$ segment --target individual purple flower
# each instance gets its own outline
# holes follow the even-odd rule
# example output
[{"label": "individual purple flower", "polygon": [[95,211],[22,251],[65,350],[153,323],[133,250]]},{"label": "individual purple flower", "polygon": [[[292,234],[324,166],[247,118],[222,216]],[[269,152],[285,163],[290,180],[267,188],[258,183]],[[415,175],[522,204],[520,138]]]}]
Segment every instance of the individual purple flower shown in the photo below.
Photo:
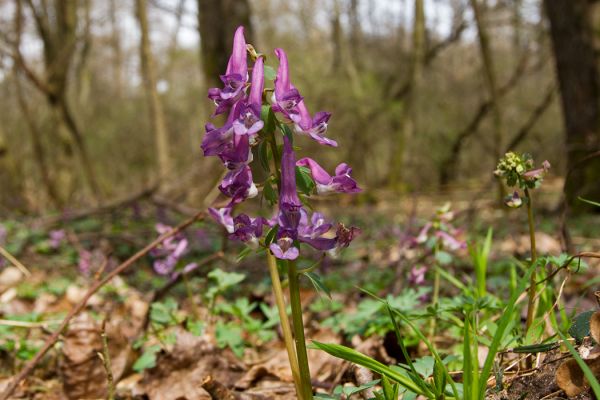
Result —
[{"label": "individual purple flower", "polygon": [[313,179],[315,181],[317,193],[322,194],[333,192],[350,193],[356,193],[361,191],[362,189],[358,187],[356,182],[350,175],[352,170],[347,164],[343,163],[338,165],[335,170],[335,177],[330,175],[315,161],[307,157],[298,161],[295,165],[299,166],[309,168]]},{"label": "individual purple flower", "polygon": [[523,178],[526,180],[530,181],[541,180],[549,170],[551,166],[549,161],[545,160],[542,164],[542,167],[540,168],[535,169],[527,171],[528,172],[523,173]]},{"label": "individual purple flower", "polygon": [[215,116],[226,111],[242,97],[248,79],[247,52],[243,26],[239,26],[236,30],[234,37],[232,54],[230,56],[225,74],[220,76],[224,85],[224,89],[214,88],[209,89],[208,97],[216,103],[217,107],[215,111]]},{"label": "individual purple flower", "polygon": [[232,212],[231,205],[223,208],[218,209],[214,208],[208,208],[209,213],[213,219],[224,227],[229,234],[233,233],[235,229],[234,226],[234,222],[233,218],[231,214]]},{"label": "individual purple flower", "polygon": [[207,123],[205,126],[205,134],[201,146],[204,156],[210,156],[217,155],[225,151],[231,144],[234,132],[233,123],[236,117],[236,112],[239,112],[239,108],[233,107],[230,112],[226,122],[222,127],[217,128],[211,123]]},{"label": "individual purple flower", "polygon": [[275,88],[272,99],[273,100],[273,104],[272,108],[274,112],[280,112],[288,119],[296,123],[300,123],[301,119],[300,112],[298,105],[303,99],[299,92],[290,82],[288,61],[286,53],[281,48],[275,49],[275,53],[279,60],[279,65],[275,81]]},{"label": "individual purple flower", "polygon": [[93,256],[91,252],[87,250],[83,249],[79,251],[78,256],[78,268],[81,273],[86,276],[90,274],[92,265],[92,258]]},{"label": "individual purple flower", "polygon": [[327,222],[322,214],[317,212],[314,212],[309,220],[307,211],[301,208],[300,213],[301,216],[298,229],[298,240],[307,244],[318,250],[325,251],[333,249],[337,243],[337,237],[328,238],[322,236],[329,232],[333,225]]},{"label": "individual purple flower", "polygon": [[518,208],[522,206],[523,202],[518,192],[519,191],[514,191],[513,194],[506,196],[504,200],[505,205],[506,205],[511,208]]},{"label": "individual purple flower", "polygon": [[264,62],[262,57],[259,57],[254,64],[252,76],[252,83],[247,103],[243,104],[239,112],[239,117],[233,123],[233,128],[236,135],[248,135],[250,139],[250,143],[254,142],[258,132],[263,128],[264,123],[260,118],[262,100],[262,96],[264,85]]},{"label": "individual purple flower", "polygon": [[467,247],[466,242],[458,238],[459,230],[452,230],[452,234],[446,231],[438,230],[435,235],[442,243],[445,249],[452,251],[457,251],[461,249],[465,249]]},{"label": "individual purple flower", "polygon": [[49,243],[50,247],[54,249],[58,249],[61,245],[66,237],[66,234],[64,230],[60,229],[56,230],[53,230],[49,232]]},{"label": "individual purple flower", "polygon": [[337,243],[336,244],[338,248],[344,248],[348,247],[351,242],[361,233],[361,229],[357,227],[347,227],[343,224],[339,222],[336,234]]},{"label": "individual purple flower", "polygon": [[413,266],[410,271],[409,274],[408,280],[411,285],[422,286],[425,282],[425,274],[427,270],[427,266]]},{"label": "individual purple flower", "polygon": [[335,141],[324,136],[327,131],[328,122],[332,114],[328,112],[317,112],[313,118],[310,114],[303,100],[298,103],[297,108],[301,119],[296,124],[296,133],[307,135],[319,143],[328,146],[335,147],[339,144]]},{"label": "individual purple flower", "polygon": [[226,144],[223,150],[218,155],[221,160],[227,169],[234,170],[241,168],[252,162],[253,158],[249,142],[249,135],[234,135],[233,140]]},{"label": "individual purple flower", "polygon": [[219,190],[224,194],[232,199],[232,203],[236,204],[241,202],[248,198],[256,197],[258,191],[252,179],[252,175],[250,167],[245,165],[237,169],[227,173],[219,186]]},{"label": "individual purple flower", "polygon": [[279,231],[277,236],[277,240],[270,244],[270,249],[274,256],[279,259],[294,260],[299,256],[299,250],[294,244],[294,240],[292,236],[292,231],[284,229]]},{"label": "individual purple flower", "polygon": [[[152,250],[151,254],[155,259],[153,263],[154,270],[161,275],[165,275],[171,273],[180,259],[186,252],[188,245],[188,241],[185,237],[178,235],[166,239],[157,247]],[[155,228],[160,235],[162,235],[171,230],[171,227],[163,224],[157,224]]]},{"label": "individual purple flower", "polygon": [[262,237],[263,227],[267,222],[263,217],[252,218],[245,214],[241,214],[233,218],[234,230],[229,236],[230,239],[240,241],[254,245],[258,245],[258,238]]},{"label": "individual purple flower", "polygon": [[285,134],[283,138],[284,142],[281,166],[281,186],[279,198],[279,213],[278,222],[281,228],[296,231],[300,221],[300,211],[302,204],[298,196],[297,192],[295,168],[295,156],[292,145],[289,138]]}]

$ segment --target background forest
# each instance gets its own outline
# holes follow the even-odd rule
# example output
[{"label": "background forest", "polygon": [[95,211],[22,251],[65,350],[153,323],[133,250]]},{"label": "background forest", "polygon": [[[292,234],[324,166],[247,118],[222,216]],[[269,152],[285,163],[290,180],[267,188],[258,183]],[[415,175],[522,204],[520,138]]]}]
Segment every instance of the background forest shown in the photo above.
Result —
[{"label": "background forest", "polygon": [[[200,156],[199,146],[211,107],[204,94],[226,64],[234,27],[245,23],[249,40],[257,49],[288,48],[300,90],[314,100],[314,108],[334,112],[330,129],[346,149],[327,161],[329,167],[344,159],[353,165],[356,176],[369,189],[393,189],[409,192],[464,187],[487,187],[498,157],[508,150],[533,152],[536,158],[551,160],[555,177],[561,177],[598,144],[598,92],[595,2],[580,1],[566,13],[567,2],[513,1],[312,1],[147,1],[129,2],[87,1],[1,2],[0,151],[3,213],[47,210],[106,201],[159,185],[166,193],[170,189],[194,203],[211,187],[216,164]],[[590,161],[570,172],[575,195],[598,194],[597,163]],[[273,55],[267,52],[267,63],[276,66]]]}]

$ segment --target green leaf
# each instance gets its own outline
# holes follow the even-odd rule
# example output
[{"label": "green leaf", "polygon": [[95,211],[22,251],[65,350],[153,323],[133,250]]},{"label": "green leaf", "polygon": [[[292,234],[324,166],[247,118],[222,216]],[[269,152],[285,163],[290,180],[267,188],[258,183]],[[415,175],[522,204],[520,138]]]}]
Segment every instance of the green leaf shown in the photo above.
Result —
[{"label": "green leaf", "polygon": [[272,206],[276,204],[278,200],[278,194],[276,190],[272,187],[271,181],[270,179],[266,181],[265,182],[263,189],[263,195],[265,199],[266,199],[270,206]]},{"label": "green leaf", "polygon": [[195,336],[201,336],[204,332],[205,327],[205,323],[202,321],[197,320],[188,318],[186,321],[186,329]]},{"label": "green leaf", "polygon": [[296,174],[296,178],[298,190],[302,193],[307,195],[311,195],[316,185],[312,178],[309,168],[305,167],[300,167],[296,166],[295,170]]},{"label": "green leaf", "polygon": [[397,382],[404,387],[418,394],[425,394],[420,387],[416,384],[408,377],[370,357],[351,348],[342,345],[334,344],[327,344],[314,341],[312,343],[314,347],[324,351],[333,356],[362,366],[385,377]]},{"label": "green leaf", "polygon": [[581,343],[584,338],[590,334],[590,317],[594,314],[594,310],[590,310],[581,313],[575,317],[571,326],[568,331],[569,335],[575,339],[577,343]]},{"label": "green leaf", "polygon": [[279,227],[279,225],[275,225],[275,226],[271,228],[268,232],[265,237],[265,245],[268,246],[272,243],[277,234]]},{"label": "green leaf", "polygon": [[269,141],[267,140],[263,140],[259,143],[258,150],[258,157],[260,164],[264,170],[268,172],[270,171],[270,167],[269,162],[270,156]]},{"label": "green leaf", "polygon": [[236,285],[245,279],[246,275],[241,273],[229,272],[224,271],[219,268],[217,268],[208,273],[208,277],[216,281],[219,291],[224,291],[229,288]]},{"label": "green leaf", "polygon": [[156,355],[161,349],[160,345],[155,345],[147,348],[141,356],[137,359],[132,368],[137,372],[141,372],[146,369],[154,368],[156,365],[156,359],[157,359]]},{"label": "green leaf", "polygon": [[153,323],[164,326],[178,323],[174,313],[177,311],[177,305],[176,301],[172,298],[168,298],[163,302],[155,302],[151,304],[150,315],[150,319]]},{"label": "green leaf", "polygon": [[251,254],[253,250],[251,247],[247,246],[240,251],[240,252],[236,258],[236,263],[239,263],[250,254]]},{"label": "green leaf", "polygon": [[242,328],[238,325],[234,323],[226,323],[218,322],[216,326],[215,333],[217,344],[220,348],[229,347],[237,357],[241,358],[243,356],[245,344],[242,338],[243,332]]},{"label": "green leaf", "polygon": [[309,278],[309,279],[315,288],[318,293],[322,292],[326,294],[331,300],[331,294],[329,288],[324,284],[320,277],[320,276],[313,272],[304,272],[303,275],[304,275]]},{"label": "green leaf", "polygon": [[268,80],[273,81],[276,77],[276,70],[272,67],[268,65],[264,65],[264,76],[266,80]]},{"label": "green leaf", "polygon": [[447,265],[451,263],[453,258],[452,255],[444,251],[437,251],[435,255],[437,262],[441,265]]}]

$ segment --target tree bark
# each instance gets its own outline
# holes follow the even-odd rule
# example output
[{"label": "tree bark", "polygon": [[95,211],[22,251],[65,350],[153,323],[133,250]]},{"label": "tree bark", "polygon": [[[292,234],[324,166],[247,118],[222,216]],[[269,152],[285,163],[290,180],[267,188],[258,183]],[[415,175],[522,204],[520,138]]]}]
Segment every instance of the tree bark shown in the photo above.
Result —
[{"label": "tree bark", "polygon": [[[470,0],[471,5],[476,23],[481,55],[482,57],[488,93],[491,101],[493,122],[493,145],[495,161],[499,160],[502,155],[502,147],[504,135],[504,127],[500,103],[500,97],[498,93],[497,79],[492,56],[492,52],[489,37],[486,28],[479,0]],[[498,179],[498,195],[500,203],[502,202],[505,192],[503,184]]]},{"label": "tree bark", "polygon": [[550,25],[550,32],[554,51],[556,72],[560,90],[565,132],[565,139],[567,163],[567,171],[564,189],[566,207],[576,213],[588,210],[589,206],[579,201],[579,196],[596,201],[600,200],[600,157],[592,155],[600,151],[600,117],[599,80],[593,44],[593,31],[589,18],[591,14],[592,0],[545,0],[545,5]]},{"label": "tree bark", "polygon": [[43,2],[39,5],[35,5],[32,0],[26,0],[34,18],[36,27],[43,44],[43,50],[45,73],[45,79],[36,76],[26,65],[23,58],[17,48],[15,56],[20,67],[36,87],[43,92],[51,108],[58,111],[70,135],[75,143],[83,169],[84,177],[97,201],[101,196],[94,169],[88,154],[87,147],[83,135],[74,118],[69,106],[67,96],[68,78],[77,41],[78,4],[77,0],[53,0],[50,7],[47,2]]},{"label": "tree bark", "polygon": [[118,17],[117,0],[110,0],[109,7],[109,15],[111,30],[110,43],[112,50],[113,62],[112,64],[114,84],[116,89],[116,93],[119,98],[123,95],[123,76],[122,72],[123,58],[119,26],[118,23]]},{"label": "tree bark", "polygon": [[198,12],[198,29],[201,41],[200,52],[201,65],[207,82],[211,86],[217,86],[221,84],[219,78],[225,71],[233,43],[233,35],[236,28],[240,25],[244,25],[246,39],[250,44],[253,40],[253,31],[250,18],[252,14],[248,0],[197,0]]},{"label": "tree bark", "polygon": [[169,142],[167,129],[162,105],[157,90],[157,82],[156,71],[150,43],[146,0],[135,0],[136,12],[141,34],[140,48],[141,68],[141,73],[145,88],[148,105],[150,120],[155,139],[156,152],[158,164],[158,173],[160,178],[164,178],[170,171]]},{"label": "tree bark", "polygon": [[410,89],[408,92],[405,100],[401,126],[401,136],[397,142],[396,158],[395,156],[390,177],[390,183],[394,188],[398,188],[402,182],[402,170],[413,163],[412,153],[414,136],[419,124],[419,93],[422,77],[422,69],[425,57],[425,21],[424,0],[415,0],[414,5],[414,21],[412,41],[412,53],[409,80],[407,84]]}]

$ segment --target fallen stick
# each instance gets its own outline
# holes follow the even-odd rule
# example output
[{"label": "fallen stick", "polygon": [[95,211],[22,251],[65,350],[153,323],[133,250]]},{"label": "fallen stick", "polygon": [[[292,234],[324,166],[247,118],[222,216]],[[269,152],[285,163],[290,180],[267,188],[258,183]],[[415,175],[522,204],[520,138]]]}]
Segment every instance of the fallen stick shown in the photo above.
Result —
[{"label": "fallen stick", "polygon": [[33,371],[42,358],[52,347],[58,340],[62,331],[66,328],[71,319],[79,313],[86,305],[89,299],[103,286],[134,263],[160,244],[166,239],[175,235],[193,223],[204,218],[204,213],[200,212],[171,230],[160,236],[117,267],[101,280],[94,283],[88,290],[81,301],[75,306],[71,310],[62,322],[58,329],[47,339],[44,345],[34,358],[28,362],[25,366],[10,383],[0,396],[0,400],[8,400],[9,397],[23,380]]}]

